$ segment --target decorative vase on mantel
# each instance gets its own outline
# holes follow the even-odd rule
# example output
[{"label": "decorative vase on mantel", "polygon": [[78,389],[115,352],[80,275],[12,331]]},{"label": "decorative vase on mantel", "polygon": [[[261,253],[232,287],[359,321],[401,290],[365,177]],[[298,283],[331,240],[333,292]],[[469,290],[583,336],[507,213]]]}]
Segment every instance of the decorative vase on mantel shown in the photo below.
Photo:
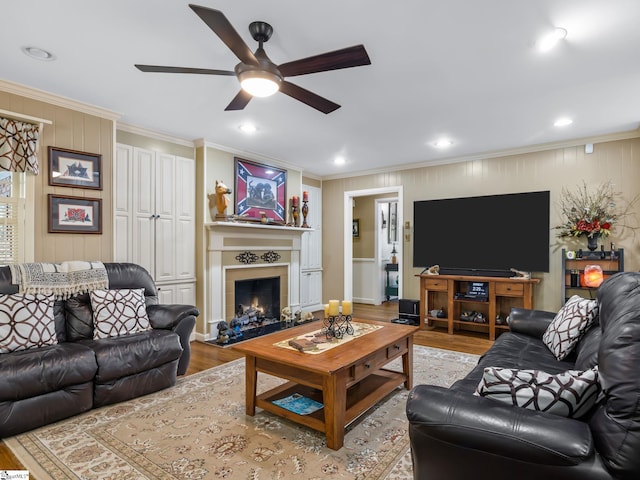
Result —
[{"label": "decorative vase on mantel", "polygon": [[600,234],[598,233],[594,233],[590,236],[587,236],[587,246],[590,251],[594,251],[597,249],[598,241]]}]

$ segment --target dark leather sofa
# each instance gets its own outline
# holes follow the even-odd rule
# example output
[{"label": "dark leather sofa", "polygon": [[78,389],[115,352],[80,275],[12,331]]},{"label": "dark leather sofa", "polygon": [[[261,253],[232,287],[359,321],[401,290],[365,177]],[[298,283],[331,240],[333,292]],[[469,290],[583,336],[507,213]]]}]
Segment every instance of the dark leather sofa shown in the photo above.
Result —
[{"label": "dark leather sofa", "polygon": [[[494,480],[573,479],[589,480],[614,479],[627,480],[640,479],[640,272],[614,274],[598,288],[599,322],[586,332],[570,357],[558,362],[540,339],[555,313],[516,309],[511,312],[510,332],[502,334],[469,375],[448,388],[418,384],[410,393],[406,409],[408,419],[415,479],[454,480],[485,478]],[[523,369],[538,369],[553,374],[572,369],[585,370],[597,364],[603,392],[601,399],[587,416],[578,420],[513,406],[494,400],[472,395],[482,376],[484,367],[493,366]]]},{"label": "dark leather sofa", "polygon": [[[189,340],[199,312],[196,307],[188,305],[159,305],[156,288],[149,273],[140,266],[128,263],[105,263],[110,289],[145,289],[145,303],[152,330],[98,340],[93,340],[93,323],[89,294],[80,294],[54,304],[55,327],[58,344],[49,346],[0,354],[0,438],[11,436],[97,407],[122,401],[163,389],[175,384],[177,376],[186,373],[190,358]],[[11,283],[11,274],[8,267],[0,267],[0,294],[18,293],[18,286]]]}]

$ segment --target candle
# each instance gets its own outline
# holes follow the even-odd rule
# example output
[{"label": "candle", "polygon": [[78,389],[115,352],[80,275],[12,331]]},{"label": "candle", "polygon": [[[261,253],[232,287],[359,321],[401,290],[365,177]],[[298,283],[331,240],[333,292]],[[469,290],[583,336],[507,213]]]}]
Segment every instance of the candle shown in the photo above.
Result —
[{"label": "candle", "polygon": [[352,313],[352,303],[351,301],[343,300],[342,303],[342,314],[346,316],[347,315],[351,315]]},{"label": "candle", "polygon": [[337,300],[330,300],[329,303],[328,312],[329,316],[337,316],[339,312],[339,301]]},{"label": "candle", "polygon": [[298,198],[297,196],[293,196],[292,199],[292,206],[298,206]]},{"label": "candle", "polygon": [[329,304],[324,304],[324,317],[327,318],[328,318],[329,314]]},{"label": "candle", "polygon": [[303,191],[303,201],[306,202],[308,201],[308,193],[307,191]]}]

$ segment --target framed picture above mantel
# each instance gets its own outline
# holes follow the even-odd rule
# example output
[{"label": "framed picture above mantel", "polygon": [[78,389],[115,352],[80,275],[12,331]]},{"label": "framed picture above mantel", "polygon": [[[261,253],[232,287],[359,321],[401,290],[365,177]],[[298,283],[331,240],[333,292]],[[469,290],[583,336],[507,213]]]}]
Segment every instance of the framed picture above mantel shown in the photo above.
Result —
[{"label": "framed picture above mantel", "polygon": [[279,222],[286,222],[286,192],[287,174],[286,170],[235,157],[235,210],[237,216],[258,219],[264,217]]}]

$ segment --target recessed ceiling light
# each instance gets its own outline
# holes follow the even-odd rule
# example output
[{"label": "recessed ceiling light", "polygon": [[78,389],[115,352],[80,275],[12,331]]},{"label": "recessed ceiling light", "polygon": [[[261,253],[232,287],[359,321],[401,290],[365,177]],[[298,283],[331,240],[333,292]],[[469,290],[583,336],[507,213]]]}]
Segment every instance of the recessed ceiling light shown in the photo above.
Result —
[{"label": "recessed ceiling light", "polygon": [[567,117],[562,117],[564,118],[560,118],[554,122],[554,126],[557,127],[561,127],[569,125],[573,123],[573,120]]},{"label": "recessed ceiling light", "polygon": [[46,61],[50,61],[55,60],[56,57],[50,52],[35,46],[25,46],[20,49],[25,53],[25,54],[32,58],[39,60]]},{"label": "recessed ceiling light", "polygon": [[453,143],[451,140],[444,138],[437,140],[434,144],[435,147],[440,148],[446,148],[452,145]]},{"label": "recessed ceiling light", "polygon": [[548,33],[541,38],[537,43],[538,49],[542,52],[546,52],[550,50],[555,47],[560,40],[566,38],[567,32],[564,28],[555,28],[553,31]]},{"label": "recessed ceiling light", "polygon": [[334,159],[334,163],[337,165],[342,165],[346,163],[345,157],[339,156]]},{"label": "recessed ceiling light", "polygon": [[257,127],[255,125],[248,123],[247,123],[239,126],[239,128],[242,132],[247,133],[254,133],[257,131]]}]

